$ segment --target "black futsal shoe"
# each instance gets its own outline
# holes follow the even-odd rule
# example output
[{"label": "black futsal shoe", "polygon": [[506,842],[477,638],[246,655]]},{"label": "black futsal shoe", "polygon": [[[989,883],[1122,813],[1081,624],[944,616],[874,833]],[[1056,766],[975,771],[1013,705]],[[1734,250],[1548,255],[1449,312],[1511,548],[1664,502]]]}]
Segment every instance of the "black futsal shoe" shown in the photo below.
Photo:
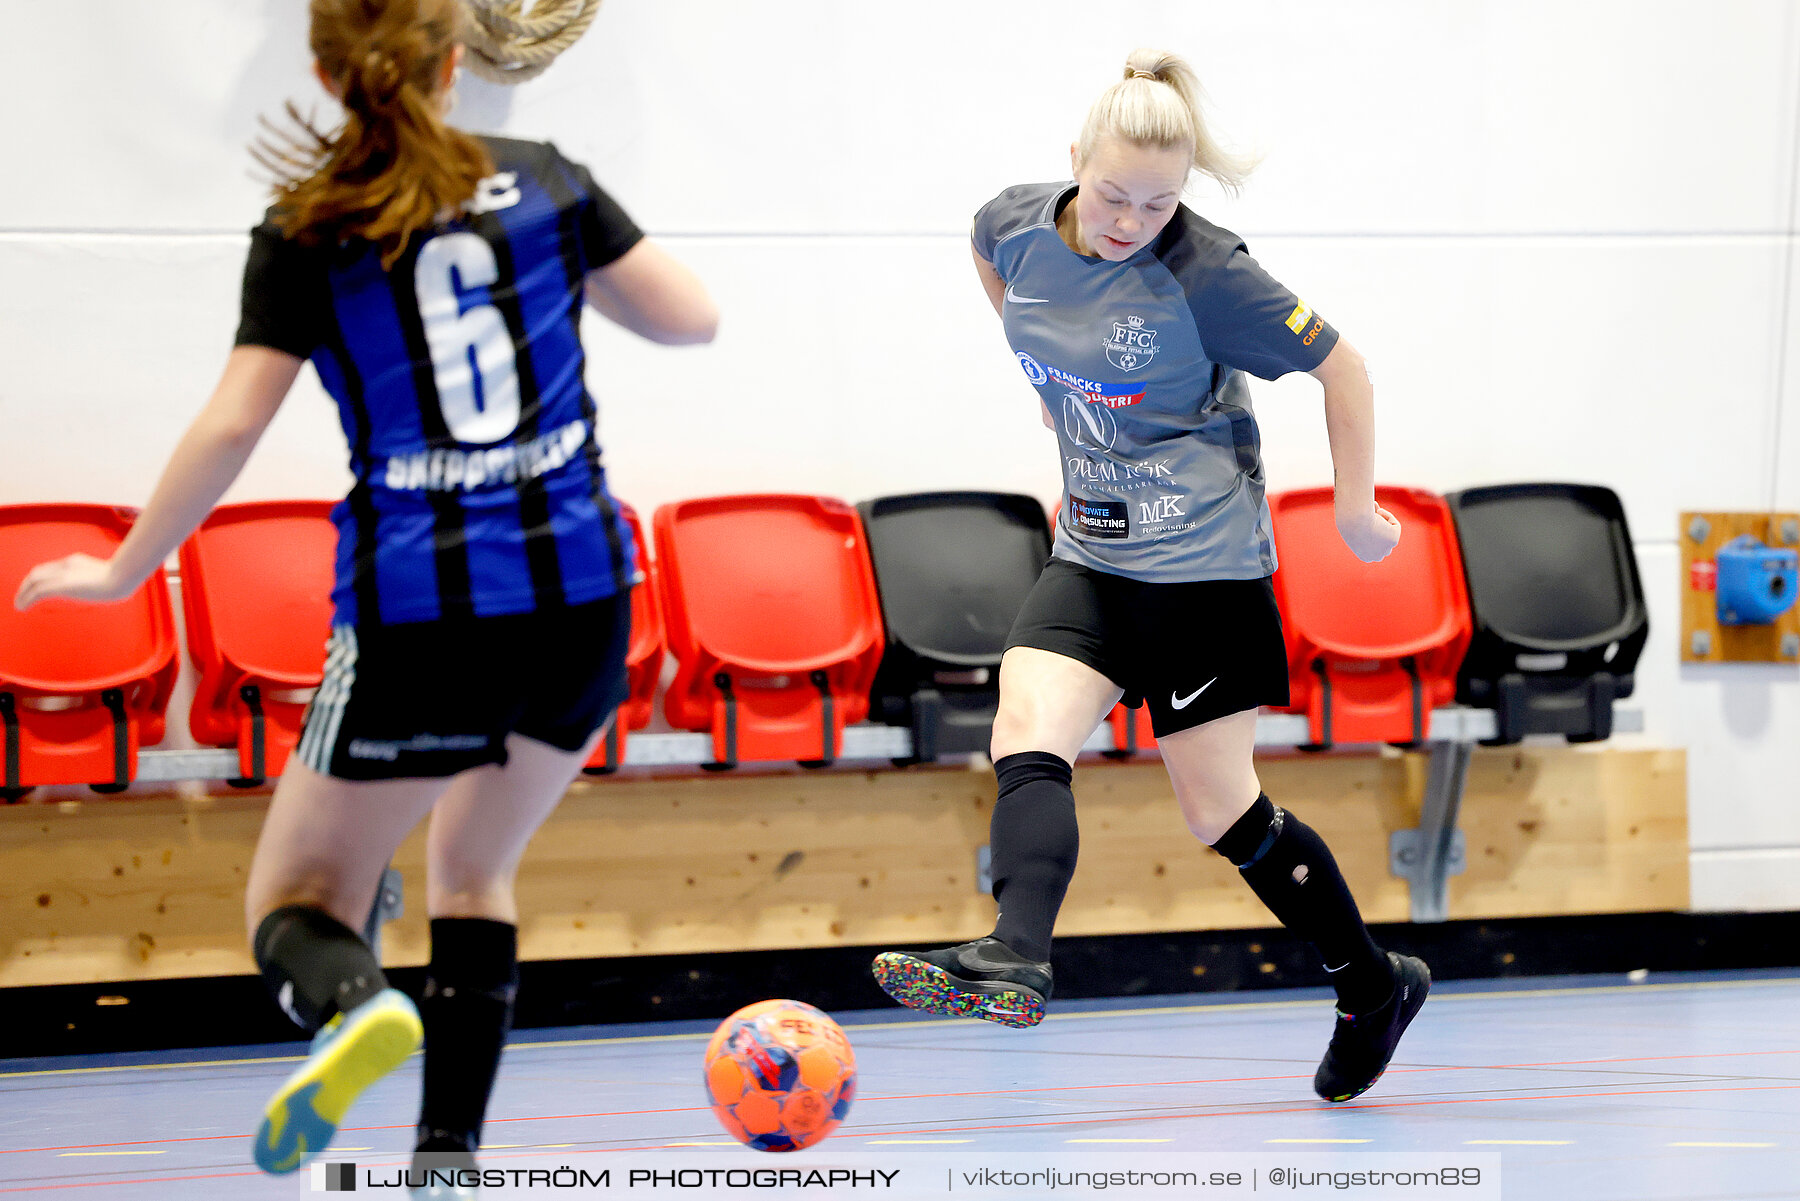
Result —
[{"label": "black futsal shoe", "polygon": [[1035,1027],[1042,1020],[1053,983],[1050,963],[1027,960],[992,936],[956,946],[918,954],[887,952],[876,957],[871,968],[876,981],[896,1002],[913,1009],[946,1016],[977,1017],[1015,1028]]},{"label": "black futsal shoe", "polygon": [[1358,1016],[1338,1012],[1332,1038],[1314,1079],[1314,1091],[1326,1101],[1341,1102],[1355,1098],[1376,1083],[1388,1065],[1401,1038],[1427,997],[1431,982],[1429,970],[1422,960],[1390,952],[1386,954],[1394,973],[1396,988],[1391,998],[1380,1007]]}]

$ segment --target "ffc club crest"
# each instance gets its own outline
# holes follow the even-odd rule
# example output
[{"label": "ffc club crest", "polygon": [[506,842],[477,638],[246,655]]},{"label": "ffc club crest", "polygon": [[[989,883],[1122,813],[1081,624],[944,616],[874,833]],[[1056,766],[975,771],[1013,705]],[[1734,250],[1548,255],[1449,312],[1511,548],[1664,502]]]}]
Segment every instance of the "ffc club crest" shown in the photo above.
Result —
[{"label": "ffc club crest", "polygon": [[1145,328],[1143,318],[1133,315],[1120,322],[1112,322],[1112,338],[1103,344],[1108,362],[1124,371],[1133,371],[1148,364],[1159,349],[1156,344],[1157,330]]}]

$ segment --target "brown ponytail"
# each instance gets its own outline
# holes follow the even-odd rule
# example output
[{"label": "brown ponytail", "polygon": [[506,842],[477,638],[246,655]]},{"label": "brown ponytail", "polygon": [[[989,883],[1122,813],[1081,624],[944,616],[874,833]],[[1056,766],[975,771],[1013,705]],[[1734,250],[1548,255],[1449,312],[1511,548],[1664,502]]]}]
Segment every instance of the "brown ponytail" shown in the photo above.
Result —
[{"label": "brown ponytail", "polygon": [[473,196],[477,182],[494,171],[493,161],[479,140],[444,123],[439,81],[459,39],[461,10],[457,0],[311,0],[311,48],[324,74],[339,85],[346,120],[336,131],[322,133],[289,102],[285,109],[299,131],[290,134],[275,130],[251,149],[257,160],[274,174],[275,221],[285,234],[307,244],[362,238],[380,245],[384,267],[391,267],[414,232],[435,224]]}]

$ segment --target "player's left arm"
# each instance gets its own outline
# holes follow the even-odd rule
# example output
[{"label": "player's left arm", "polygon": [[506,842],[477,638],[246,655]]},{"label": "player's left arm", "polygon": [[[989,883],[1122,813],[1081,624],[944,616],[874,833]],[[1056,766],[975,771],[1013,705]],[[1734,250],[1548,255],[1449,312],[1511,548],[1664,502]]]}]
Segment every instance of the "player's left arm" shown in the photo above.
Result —
[{"label": "player's left arm", "polygon": [[1334,511],[1341,538],[1364,563],[1382,560],[1396,547],[1401,531],[1398,521],[1376,503],[1374,491],[1374,395],[1364,358],[1341,336],[1323,361],[1309,372],[1323,384],[1327,430],[1334,471]]},{"label": "player's left arm", "polygon": [[258,345],[241,345],[232,350],[214,394],[180,439],[149,501],[114,554],[104,560],[80,553],[39,565],[25,576],[14,599],[19,610],[55,597],[100,603],[120,600],[133,594],[164,560],[196,529],[240,472],[296,379],[304,360],[282,351]]},{"label": "player's left arm", "polygon": [[585,291],[587,302],[609,320],[654,342],[671,345],[706,343],[713,340],[718,326],[718,310],[703,284],[694,273],[648,238],[642,238],[619,258],[586,274]]}]

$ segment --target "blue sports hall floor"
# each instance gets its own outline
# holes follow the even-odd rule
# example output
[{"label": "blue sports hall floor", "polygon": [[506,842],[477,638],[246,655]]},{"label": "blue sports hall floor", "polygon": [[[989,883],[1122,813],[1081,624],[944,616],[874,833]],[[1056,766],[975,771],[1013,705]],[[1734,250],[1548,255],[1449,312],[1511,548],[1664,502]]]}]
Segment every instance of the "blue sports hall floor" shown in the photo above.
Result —
[{"label": "blue sports hall floor", "polygon": [[[699,1064],[712,1023],[692,1022],[517,1032],[489,1113],[487,1163],[560,1163],[590,1169],[628,1162],[704,1163],[743,1169],[824,1167],[839,1161],[926,1167],[927,1187],[728,1187],[716,1171],[681,1195],[1079,1196],[1109,1192],[994,1185],[935,1164],[1097,1164],[1236,1163],[1259,1167],[1259,1196],[1457,1196],[1457,1190],[1364,1186],[1272,1187],[1267,1172],[1282,1164],[1415,1164],[1432,1159],[1496,1165],[1506,1198],[1623,1201],[1800,1198],[1800,974],[1792,970],[1439,983],[1384,1079],[1356,1102],[1327,1106],[1308,1087],[1332,1019],[1322,990],[1058,1003],[1040,1028],[1020,1032],[972,1020],[923,1019],[896,1009],[836,1014],[857,1047],[860,1092],[844,1125],[822,1145],[791,1155],[758,1154],[728,1141],[704,1102]],[[257,1174],[247,1156],[261,1101],[294,1064],[299,1044],[202,1051],[0,1062],[0,1194],[76,1198],[250,1198],[307,1196],[324,1186],[306,1172],[278,1180]],[[418,1089],[417,1059],[364,1095],[326,1157],[378,1167],[404,1165]],[[506,1187],[484,1196],[572,1196],[581,1190]],[[1214,1187],[1155,1195],[1251,1196],[1250,1189]],[[645,1196],[672,1189],[614,1187],[592,1195]],[[1469,1197],[1503,1195],[1486,1187],[1461,1189]]]}]

